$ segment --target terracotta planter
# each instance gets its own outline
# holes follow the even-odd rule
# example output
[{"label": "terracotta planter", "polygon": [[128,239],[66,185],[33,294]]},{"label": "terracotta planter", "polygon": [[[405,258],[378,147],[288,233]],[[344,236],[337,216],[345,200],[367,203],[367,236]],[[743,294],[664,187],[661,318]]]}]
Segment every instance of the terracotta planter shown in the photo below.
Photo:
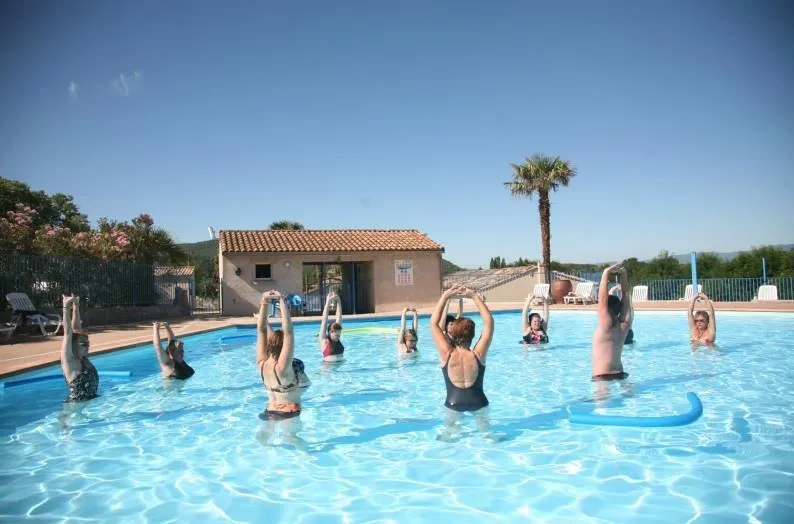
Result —
[{"label": "terracotta planter", "polygon": [[550,292],[552,299],[554,303],[563,303],[563,298],[574,289],[571,280],[554,280],[551,285]]}]

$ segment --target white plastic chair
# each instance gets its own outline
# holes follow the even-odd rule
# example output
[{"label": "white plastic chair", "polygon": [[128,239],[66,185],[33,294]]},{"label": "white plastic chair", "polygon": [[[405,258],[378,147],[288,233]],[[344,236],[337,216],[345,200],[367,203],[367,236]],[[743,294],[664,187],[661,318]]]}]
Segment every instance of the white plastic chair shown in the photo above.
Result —
[{"label": "white plastic chair", "polygon": [[550,284],[546,283],[541,283],[534,286],[532,293],[532,300],[537,299],[551,300],[550,293]]},{"label": "white plastic chair", "polygon": [[[687,284],[685,288],[684,297],[679,299],[681,301],[691,301],[694,295],[693,290],[692,284]],[[697,292],[700,293],[702,292],[702,285],[698,283],[697,288]]]},{"label": "white plastic chair", "polygon": [[761,285],[758,290],[757,301],[778,301],[778,291],[776,285]]},{"label": "white plastic chair", "polygon": [[643,302],[648,301],[648,291],[649,289],[647,285],[639,285],[633,287],[632,294],[632,302]]},{"label": "white plastic chair", "polygon": [[[7,293],[6,298],[12,308],[12,315],[19,315],[23,317],[25,324],[38,326],[43,336],[51,336],[57,334],[62,325],[62,319],[60,315],[56,314],[45,314],[38,312],[35,306],[26,293],[20,292]],[[55,326],[49,330],[46,328]]]},{"label": "white plastic chair", "polygon": [[565,304],[573,303],[575,304],[580,301],[584,304],[595,302],[595,283],[590,281],[576,283],[576,287],[572,293],[570,293],[563,298]]}]

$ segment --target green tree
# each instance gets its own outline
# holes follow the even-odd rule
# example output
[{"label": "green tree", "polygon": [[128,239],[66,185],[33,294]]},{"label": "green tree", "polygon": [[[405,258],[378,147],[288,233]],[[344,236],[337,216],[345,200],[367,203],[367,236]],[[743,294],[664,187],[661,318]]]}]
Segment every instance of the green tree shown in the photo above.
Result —
[{"label": "green tree", "polygon": [[697,260],[697,268],[698,278],[722,278],[726,273],[726,265],[724,260],[714,253],[703,253],[698,255]]},{"label": "green tree", "polygon": [[280,220],[282,221],[273,222],[269,227],[270,230],[304,230],[305,228],[301,223],[292,221],[284,220]]},{"label": "green tree", "polygon": [[152,218],[147,214],[142,214],[127,222],[118,222],[103,218],[98,221],[98,229],[100,233],[109,233],[116,231],[123,233],[126,237],[128,244],[125,249],[128,258],[138,262],[149,264],[181,265],[187,263],[189,258],[184,249],[178,244],[174,240],[166,230],[155,226]]},{"label": "green tree", "polygon": [[790,251],[786,251],[772,246],[763,246],[752,250],[739,253],[736,257],[727,263],[727,275],[733,277],[761,277],[763,272],[762,267],[762,259],[766,259],[766,269],[768,277],[794,276],[794,252]]},{"label": "green tree", "polygon": [[538,197],[538,209],[540,221],[542,248],[542,264],[544,268],[547,281],[550,281],[550,270],[551,256],[550,245],[551,241],[550,222],[551,208],[550,193],[568,185],[570,181],[576,174],[576,170],[569,162],[558,157],[552,157],[536,154],[521,164],[512,164],[513,179],[503,184],[509,190],[512,196],[522,198],[530,198],[537,193]]},{"label": "green tree", "polygon": [[89,231],[90,227],[86,216],[80,212],[71,195],[60,193],[49,195],[43,191],[34,191],[25,183],[0,177],[0,217],[5,217],[9,211],[16,211],[18,204],[29,207],[36,211],[31,227],[35,230],[46,225],[51,225],[55,227],[68,227],[73,233]]}]

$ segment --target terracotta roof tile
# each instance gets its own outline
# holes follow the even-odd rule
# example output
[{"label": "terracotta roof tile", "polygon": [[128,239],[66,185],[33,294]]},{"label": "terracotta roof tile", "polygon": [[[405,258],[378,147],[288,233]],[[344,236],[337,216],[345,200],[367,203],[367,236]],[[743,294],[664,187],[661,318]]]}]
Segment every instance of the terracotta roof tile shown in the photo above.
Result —
[{"label": "terracotta roof tile", "polygon": [[166,266],[154,266],[154,277],[171,276],[186,276],[193,277],[195,273],[195,270],[193,266],[180,266],[176,267]]},{"label": "terracotta roof tile", "polygon": [[373,251],[443,251],[443,247],[417,230],[247,230],[221,230],[219,234],[221,253],[245,252],[250,253],[275,252],[350,252]]}]

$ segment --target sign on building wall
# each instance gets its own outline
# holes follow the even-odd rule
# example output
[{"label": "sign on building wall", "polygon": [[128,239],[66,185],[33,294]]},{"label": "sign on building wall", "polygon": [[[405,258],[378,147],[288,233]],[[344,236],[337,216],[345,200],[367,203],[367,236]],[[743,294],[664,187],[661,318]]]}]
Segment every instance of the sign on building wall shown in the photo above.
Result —
[{"label": "sign on building wall", "polygon": [[400,286],[413,286],[413,260],[395,260],[395,285]]}]

